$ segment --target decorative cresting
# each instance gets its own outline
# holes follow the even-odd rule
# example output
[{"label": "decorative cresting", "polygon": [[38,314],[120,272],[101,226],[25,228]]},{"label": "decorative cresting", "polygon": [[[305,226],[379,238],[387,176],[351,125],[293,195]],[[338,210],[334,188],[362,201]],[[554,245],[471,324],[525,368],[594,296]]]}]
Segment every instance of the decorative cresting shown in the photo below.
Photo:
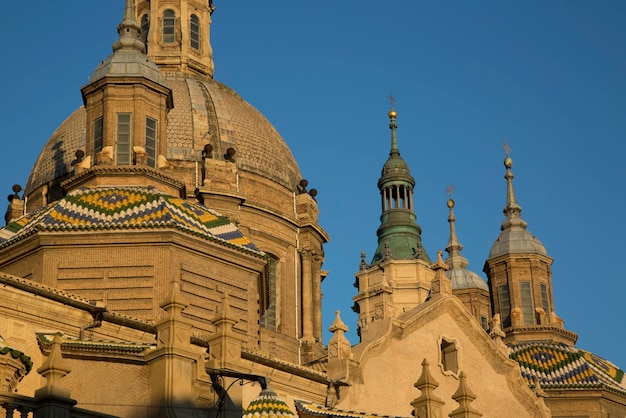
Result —
[{"label": "decorative cresting", "polygon": [[388,114],[390,120],[391,140],[391,149],[388,158],[383,167],[381,176],[378,182],[378,187],[381,193],[382,207],[381,224],[377,231],[378,241],[378,246],[371,264],[376,264],[388,258],[399,259],[420,259],[430,262],[430,258],[422,246],[421,237],[421,228],[416,222],[416,215],[414,209],[413,193],[415,181],[410,172],[408,164],[401,158],[396,135],[397,125],[396,121],[397,113],[393,108]]},{"label": "decorative cresting", "polygon": [[510,357],[520,364],[522,376],[528,385],[533,386],[537,380],[543,389],[571,389],[575,388],[586,389],[599,388],[626,394],[626,381],[623,371],[610,362],[591,353],[562,343],[536,342],[529,343],[514,343],[509,345]]},{"label": "decorative cresting", "polygon": [[204,206],[190,201],[160,193],[157,189],[150,187],[102,187],[100,188],[83,188],[74,190],[61,200],[52,205],[26,215],[11,223],[0,231],[0,248],[8,246],[39,231],[54,232],[79,231],[104,231],[127,230],[174,229],[212,241],[262,257],[263,253],[226,218]]},{"label": "decorative cresting", "polygon": [[255,398],[244,411],[241,418],[274,418],[278,417],[291,418],[295,418],[296,416],[291,410],[284,400],[281,399],[272,389],[268,387],[261,392],[258,397]]}]

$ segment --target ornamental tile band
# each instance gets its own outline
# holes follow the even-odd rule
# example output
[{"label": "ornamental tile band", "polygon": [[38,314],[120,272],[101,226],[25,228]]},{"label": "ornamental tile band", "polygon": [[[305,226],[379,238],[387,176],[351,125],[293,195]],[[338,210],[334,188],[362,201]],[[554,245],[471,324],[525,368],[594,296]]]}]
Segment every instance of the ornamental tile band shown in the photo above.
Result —
[{"label": "ornamental tile band", "polygon": [[55,203],[18,219],[0,230],[0,249],[38,231],[72,231],[173,228],[259,256],[263,256],[262,252],[225,217],[199,204],[191,203],[183,199],[163,194],[153,187],[101,187],[97,188],[83,188],[72,191],[66,197]]},{"label": "ornamental tile band", "polygon": [[510,357],[520,364],[522,376],[529,385],[533,385],[538,380],[542,387],[547,389],[570,388],[604,388],[626,393],[626,386],[624,386],[624,372],[609,362],[589,352],[561,343],[556,343],[530,342],[532,343],[510,344]]}]

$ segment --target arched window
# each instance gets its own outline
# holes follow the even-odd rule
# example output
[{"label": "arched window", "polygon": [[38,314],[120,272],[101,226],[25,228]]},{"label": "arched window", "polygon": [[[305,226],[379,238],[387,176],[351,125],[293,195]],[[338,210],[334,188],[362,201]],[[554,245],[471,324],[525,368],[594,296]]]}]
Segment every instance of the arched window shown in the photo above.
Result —
[{"label": "arched window", "polygon": [[190,44],[193,49],[200,50],[200,25],[198,17],[195,15],[191,15],[190,26]]},{"label": "arched window", "polygon": [[168,9],[164,11],[163,18],[162,39],[164,43],[174,43],[176,40],[176,19],[175,14],[173,10]]},{"label": "arched window", "polygon": [[147,46],[148,34],[150,25],[149,18],[147,14],[144,14],[141,19],[142,40],[146,46],[146,50],[147,50]]}]

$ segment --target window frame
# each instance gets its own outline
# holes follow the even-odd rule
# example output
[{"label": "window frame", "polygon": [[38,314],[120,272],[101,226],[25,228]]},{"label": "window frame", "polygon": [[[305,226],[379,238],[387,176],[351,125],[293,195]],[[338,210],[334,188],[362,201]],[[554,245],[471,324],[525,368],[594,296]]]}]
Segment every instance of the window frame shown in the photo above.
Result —
[{"label": "window frame", "polygon": [[[116,118],[116,148],[115,153],[116,161],[116,165],[133,165],[133,148],[132,127],[132,113],[128,112],[124,112],[122,113],[117,113]],[[122,121],[121,119],[128,117],[128,121]],[[127,132],[124,132],[125,128],[127,128]]]},{"label": "window frame", "polygon": [[201,29],[200,20],[196,14],[192,14],[190,18],[190,47],[197,51],[201,51]]},{"label": "window frame", "polygon": [[499,312],[501,316],[501,322],[503,327],[506,328],[511,325],[511,301],[508,283],[506,283],[498,286],[498,300]]},{"label": "window frame", "polygon": [[[156,167],[157,154],[158,148],[158,120],[152,117],[146,116],[145,121],[145,151],[147,155],[147,165],[154,168]],[[151,123],[154,126],[150,126]]]},{"label": "window frame", "polygon": [[93,121],[93,157],[95,162],[97,154],[101,152],[104,146],[104,127],[103,116],[100,116]]},{"label": "window frame", "polygon": [[166,9],[163,13],[162,18],[162,43],[176,43],[176,14],[174,10],[170,9]]},{"label": "window frame", "polygon": [[534,303],[533,296],[532,281],[519,281],[520,299],[520,305],[522,316],[522,321],[524,325],[535,325]]},{"label": "window frame", "polygon": [[142,41],[144,42],[146,50],[147,52],[148,44],[148,37],[150,26],[150,18],[148,14],[144,13],[141,18],[140,27],[141,25],[142,37]]}]

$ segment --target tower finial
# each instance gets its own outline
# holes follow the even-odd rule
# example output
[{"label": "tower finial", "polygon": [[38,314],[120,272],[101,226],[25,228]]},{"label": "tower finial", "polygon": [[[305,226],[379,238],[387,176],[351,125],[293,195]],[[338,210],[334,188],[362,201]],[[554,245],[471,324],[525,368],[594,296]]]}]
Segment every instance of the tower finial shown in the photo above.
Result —
[{"label": "tower finial", "polygon": [[513,181],[514,175],[511,170],[513,162],[510,156],[511,149],[505,141],[503,146],[505,150],[506,156],[504,160],[504,165],[506,169],[506,173],[504,177],[507,182],[507,202],[503,212],[506,217],[505,221],[502,223],[501,230],[509,229],[512,227],[519,227],[525,230],[527,224],[521,217],[521,213],[522,209],[516,201],[513,185]]},{"label": "tower finial", "polygon": [[448,221],[450,225],[450,237],[446,248],[445,249],[449,255],[445,262],[452,268],[466,268],[470,262],[460,254],[463,247],[459,241],[456,233],[455,224],[456,220],[453,209],[455,205],[455,201],[451,198],[454,190],[453,184],[446,187],[446,192],[450,198],[447,201],[447,205],[449,209],[449,214]]},{"label": "tower finial", "polygon": [[114,42],[112,47],[114,52],[123,49],[133,49],[143,53],[145,50],[145,45],[141,39],[141,27],[136,20],[135,15],[135,0],[126,0],[125,7],[124,17],[117,28],[119,39]]},{"label": "tower finial", "polygon": [[394,157],[395,156],[400,156],[399,148],[398,147],[396,133],[397,125],[396,121],[397,113],[394,109],[394,105],[396,101],[391,94],[388,97],[390,103],[391,109],[388,113],[388,116],[390,120],[389,128],[390,128],[392,133],[391,138],[391,147],[390,156]]}]

